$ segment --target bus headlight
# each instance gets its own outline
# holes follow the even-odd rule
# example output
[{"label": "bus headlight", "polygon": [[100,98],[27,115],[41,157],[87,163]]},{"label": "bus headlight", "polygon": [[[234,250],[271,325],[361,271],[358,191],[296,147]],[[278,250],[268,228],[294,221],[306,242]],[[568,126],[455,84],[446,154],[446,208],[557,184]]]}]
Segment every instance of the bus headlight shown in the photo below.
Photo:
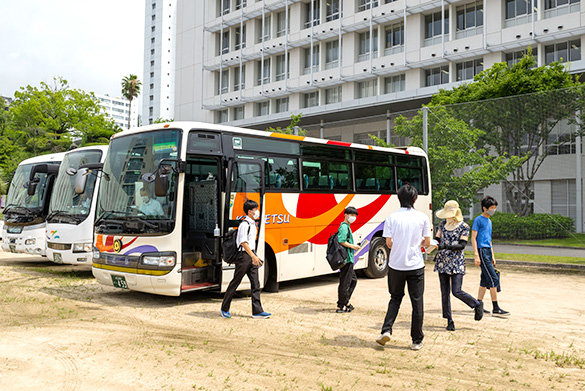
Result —
[{"label": "bus headlight", "polygon": [[93,260],[95,261],[99,261],[100,257],[100,252],[98,248],[94,247],[93,248]]},{"label": "bus headlight", "polygon": [[73,246],[73,252],[76,253],[87,252],[91,252],[92,250],[92,243],[74,243]]},{"label": "bus headlight", "polygon": [[25,241],[25,245],[35,245],[36,241],[36,239],[34,238],[30,239],[26,239]]},{"label": "bus headlight", "polygon": [[162,255],[158,256],[151,255],[147,256],[143,256],[141,262],[144,265],[150,266],[167,267],[174,267],[176,263],[176,257],[173,255]]}]

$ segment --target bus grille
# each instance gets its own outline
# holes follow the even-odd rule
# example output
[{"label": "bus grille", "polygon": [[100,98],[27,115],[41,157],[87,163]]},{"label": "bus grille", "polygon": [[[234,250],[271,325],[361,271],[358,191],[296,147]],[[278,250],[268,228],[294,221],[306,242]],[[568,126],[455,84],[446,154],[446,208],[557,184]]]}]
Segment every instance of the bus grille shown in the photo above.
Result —
[{"label": "bus grille", "polygon": [[67,243],[56,243],[48,242],[47,247],[54,250],[70,250],[72,245]]}]

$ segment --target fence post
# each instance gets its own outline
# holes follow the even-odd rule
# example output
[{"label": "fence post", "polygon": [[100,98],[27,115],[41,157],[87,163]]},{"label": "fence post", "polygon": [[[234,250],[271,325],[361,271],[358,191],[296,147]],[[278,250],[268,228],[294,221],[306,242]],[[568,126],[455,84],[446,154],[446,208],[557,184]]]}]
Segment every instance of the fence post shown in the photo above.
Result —
[{"label": "fence post", "polygon": [[423,146],[424,152],[428,154],[428,107],[424,106],[422,110],[423,112]]},{"label": "fence post", "polygon": [[583,233],[583,193],[582,170],[582,138],[580,134],[581,130],[581,121],[580,117],[581,113],[579,109],[576,114],[577,120],[577,128],[579,133],[576,137],[576,214],[575,225],[577,233]]}]

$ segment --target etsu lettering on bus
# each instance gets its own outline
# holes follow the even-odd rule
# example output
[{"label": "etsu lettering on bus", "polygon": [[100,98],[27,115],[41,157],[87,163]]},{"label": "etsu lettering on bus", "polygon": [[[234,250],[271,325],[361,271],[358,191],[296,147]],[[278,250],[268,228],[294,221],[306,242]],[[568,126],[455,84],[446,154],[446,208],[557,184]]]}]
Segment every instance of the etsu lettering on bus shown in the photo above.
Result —
[{"label": "etsu lettering on bus", "polygon": [[[286,224],[290,223],[290,215],[288,214],[267,214],[265,217],[265,223],[266,225],[273,224]],[[239,220],[245,217],[243,216],[238,216],[237,219]]]}]

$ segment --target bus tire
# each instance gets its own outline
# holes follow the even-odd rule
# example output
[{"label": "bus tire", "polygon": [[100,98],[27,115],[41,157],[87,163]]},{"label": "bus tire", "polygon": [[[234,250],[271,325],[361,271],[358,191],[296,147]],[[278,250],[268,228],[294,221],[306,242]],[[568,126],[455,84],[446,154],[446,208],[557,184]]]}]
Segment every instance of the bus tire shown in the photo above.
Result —
[{"label": "bus tire", "polygon": [[263,266],[265,268],[264,273],[264,285],[263,292],[276,293],[279,289],[279,285],[277,279],[277,275],[276,258],[273,251],[270,247],[266,247],[265,254],[265,262]]},{"label": "bus tire", "polygon": [[387,275],[388,269],[388,264],[390,249],[386,246],[385,239],[381,237],[377,237],[372,240],[372,242],[369,253],[368,262],[368,266],[364,271],[367,277],[372,278],[381,278]]}]

